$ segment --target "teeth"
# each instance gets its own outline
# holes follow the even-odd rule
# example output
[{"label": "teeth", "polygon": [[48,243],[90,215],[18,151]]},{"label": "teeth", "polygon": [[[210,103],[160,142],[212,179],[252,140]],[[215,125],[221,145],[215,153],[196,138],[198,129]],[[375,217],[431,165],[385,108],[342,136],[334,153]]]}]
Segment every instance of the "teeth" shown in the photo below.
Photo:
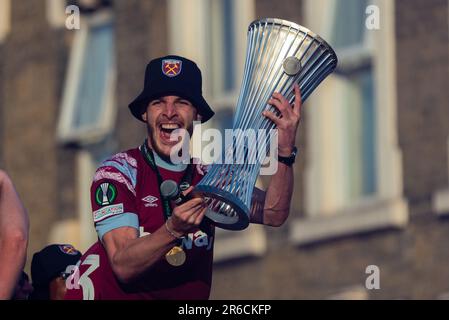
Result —
[{"label": "teeth", "polygon": [[171,130],[173,129],[177,129],[181,127],[177,124],[162,124],[161,127],[163,129]]}]

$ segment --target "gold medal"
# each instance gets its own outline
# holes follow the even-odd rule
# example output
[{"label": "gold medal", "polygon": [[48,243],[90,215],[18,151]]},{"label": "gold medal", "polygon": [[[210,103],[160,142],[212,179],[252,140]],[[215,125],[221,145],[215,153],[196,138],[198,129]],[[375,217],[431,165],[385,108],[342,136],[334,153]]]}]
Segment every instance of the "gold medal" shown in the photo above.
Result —
[{"label": "gold medal", "polygon": [[184,250],[179,246],[175,246],[168,252],[167,252],[165,256],[168,263],[173,266],[180,266],[184,264],[186,260],[186,254]]}]

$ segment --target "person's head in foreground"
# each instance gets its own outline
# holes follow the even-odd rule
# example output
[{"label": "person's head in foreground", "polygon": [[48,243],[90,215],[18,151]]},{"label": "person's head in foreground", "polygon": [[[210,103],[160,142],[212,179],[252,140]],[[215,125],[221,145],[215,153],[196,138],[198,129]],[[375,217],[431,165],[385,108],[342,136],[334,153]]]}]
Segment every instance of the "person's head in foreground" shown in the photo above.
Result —
[{"label": "person's head in foreground", "polygon": [[66,292],[66,280],[70,275],[68,266],[75,266],[81,257],[81,253],[71,245],[67,244],[51,244],[33,255],[31,267],[31,274],[34,290],[30,298],[32,300],[62,300]]}]

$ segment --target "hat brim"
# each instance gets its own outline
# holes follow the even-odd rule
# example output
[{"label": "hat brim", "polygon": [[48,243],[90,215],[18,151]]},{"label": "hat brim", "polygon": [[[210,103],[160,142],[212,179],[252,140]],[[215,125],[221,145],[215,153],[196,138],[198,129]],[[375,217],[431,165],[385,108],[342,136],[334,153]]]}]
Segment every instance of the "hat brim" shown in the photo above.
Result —
[{"label": "hat brim", "polygon": [[214,113],[206,101],[202,96],[192,96],[188,93],[177,90],[173,90],[171,91],[164,91],[152,93],[151,95],[147,95],[145,91],[144,91],[138,96],[129,104],[129,108],[134,117],[143,122],[142,114],[145,112],[148,105],[150,101],[159,98],[163,96],[174,95],[181,97],[190,101],[194,106],[202,117],[200,122],[204,123],[213,117]]}]

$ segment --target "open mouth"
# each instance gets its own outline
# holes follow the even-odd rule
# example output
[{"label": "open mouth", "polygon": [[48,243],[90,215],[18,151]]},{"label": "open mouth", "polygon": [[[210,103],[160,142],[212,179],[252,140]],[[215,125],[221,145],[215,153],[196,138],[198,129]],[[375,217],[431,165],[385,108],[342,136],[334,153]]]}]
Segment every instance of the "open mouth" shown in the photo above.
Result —
[{"label": "open mouth", "polygon": [[165,123],[160,123],[158,127],[160,131],[160,135],[162,139],[166,142],[175,143],[177,143],[177,141],[170,141],[170,137],[174,130],[176,130],[182,128],[182,125],[179,123],[172,122],[169,122]]}]

